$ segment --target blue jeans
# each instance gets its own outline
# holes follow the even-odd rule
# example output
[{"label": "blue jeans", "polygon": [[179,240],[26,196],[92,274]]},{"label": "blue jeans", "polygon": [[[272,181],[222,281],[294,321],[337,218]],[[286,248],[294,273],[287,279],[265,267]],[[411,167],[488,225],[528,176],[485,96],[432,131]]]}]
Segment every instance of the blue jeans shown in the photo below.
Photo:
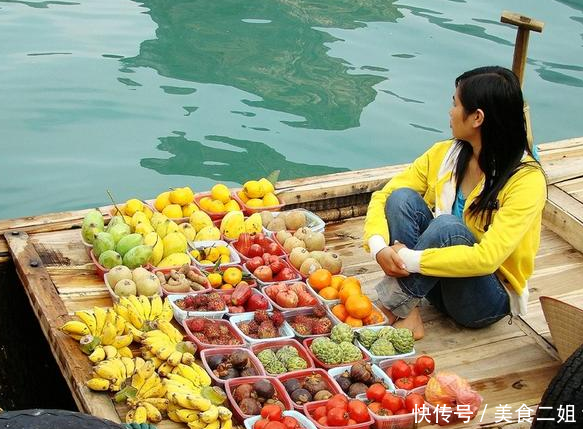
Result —
[{"label": "blue jeans", "polygon": [[[397,283],[401,290],[394,290],[394,294],[378,293],[382,303],[398,316],[404,317],[424,297],[437,308],[463,326],[477,328],[487,326],[499,320],[510,313],[509,297],[503,285],[495,274],[462,278],[440,278],[414,273],[406,277],[399,278],[391,283],[387,277],[384,285],[397,289]],[[389,226],[391,245],[397,240],[411,249],[420,250],[458,245],[472,246],[477,240],[460,219],[452,215],[442,215],[434,218],[426,203],[418,193],[406,187],[393,191],[386,203],[385,211]]]}]

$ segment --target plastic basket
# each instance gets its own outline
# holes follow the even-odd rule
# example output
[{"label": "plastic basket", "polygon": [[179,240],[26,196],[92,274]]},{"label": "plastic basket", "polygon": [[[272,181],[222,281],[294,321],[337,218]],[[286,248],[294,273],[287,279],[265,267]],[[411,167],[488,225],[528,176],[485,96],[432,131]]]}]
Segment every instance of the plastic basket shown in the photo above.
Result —
[{"label": "plastic basket", "polygon": [[[411,352],[401,354],[389,355],[374,355],[367,349],[358,341],[358,337],[356,337],[356,342],[358,346],[370,359],[373,363],[377,364],[382,361],[402,359],[408,357],[415,356],[416,352],[414,348]],[[356,329],[356,332],[362,331],[364,329],[371,329],[377,331],[379,331],[384,328],[388,328],[395,329],[390,326],[385,326],[372,325]]]},{"label": "plastic basket", "polygon": [[[285,388],[285,381],[292,379],[297,379],[300,383],[307,377],[313,375],[320,375],[325,383],[327,384],[327,390],[334,395],[335,394],[343,393],[340,387],[324,369],[318,368],[309,369],[294,371],[285,374],[279,375],[276,377],[283,383]],[[303,411],[304,405],[305,404],[299,405],[292,401],[293,408],[297,410]]]},{"label": "plastic basket", "polygon": [[[274,308],[283,312],[285,312],[304,309],[308,309],[313,308],[313,305],[309,306],[293,307],[294,308],[283,307],[279,305],[273,300],[269,296],[266,291],[274,287],[274,284],[263,287],[263,291],[266,297],[273,307]],[[317,300],[316,295],[312,289],[308,287],[304,282],[299,281],[294,283],[302,283],[305,287],[307,292]],[[277,282],[280,283],[284,283],[291,284],[290,282]]]},{"label": "plastic basket", "polygon": [[[253,311],[247,311],[240,313],[235,313],[229,312],[228,309],[226,315],[229,317],[244,314],[250,314],[254,313],[254,309]],[[226,295],[232,295],[234,289],[229,289],[227,290],[217,290],[217,291],[221,296]],[[253,288],[251,289],[252,295],[257,294],[264,296],[264,294],[259,290],[253,287],[257,285],[254,281],[253,285],[249,285]],[[266,311],[272,311],[273,309],[268,299],[267,301],[268,305]]]},{"label": "plastic basket", "polygon": [[[282,339],[280,340],[253,344],[251,347],[251,350],[256,357],[261,351],[268,349],[276,350],[281,348],[285,346],[291,346],[295,348],[298,352],[299,356],[305,360],[307,364],[307,368],[313,369],[315,366],[313,361],[310,355],[300,343],[294,339]],[[278,376],[281,374],[274,374],[270,373],[263,367],[266,374],[273,376]],[[299,371],[293,371],[294,373]]]},{"label": "plastic basket", "polygon": [[280,337],[265,339],[258,339],[252,338],[246,335],[239,329],[238,324],[244,321],[251,321],[254,317],[254,313],[240,313],[242,314],[237,314],[230,317],[230,321],[237,332],[247,343],[251,345],[264,342],[269,342],[276,341],[284,339],[293,339],[293,331],[287,322],[284,322],[279,328]]},{"label": "plastic basket", "polygon": [[[266,237],[267,240],[276,244],[278,248],[278,252],[274,255],[282,258],[287,258],[287,255],[283,247],[276,240],[272,238]],[[235,246],[238,241],[238,239],[231,241],[231,244],[238,255],[240,257],[241,261],[245,262],[252,258],[243,254],[238,250]]]},{"label": "plastic basket", "polygon": [[[390,378],[378,365],[372,364],[371,366],[371,370],[376,379],[382,381],[385,386],[389,391],[394,392],[397,390],[394,384]],[[350,371],[353,365],[344,365],[329,369],[328,373],[332,379],[334,379],[346,371]]]},{"label": "plastic basket", "polygon": [[195,249],[212,247],[225,246],[229,249],[230,255],[230,259],[229,263],[219,264],[219,266],[228,266],[237,265],[241,263],[241,259],[238,253],[230,244],[223,240],[212,240],[210,241],[200,241],[188,242],[189,247],[189,251],[188,253],[190,257],[196,265],[203,269],[208,268],[213,268],[216,264],[202,264],[191,255],[190,251]]},{"label": "plastic basket", "polygon": [[[104,274],[104,281],[106,288],[112,299],[112,301],[116,303],[119,302],[120,297],[116,294],[115,293],[108,280],[108,272]],[[148,298],[152,299],[155,295],[162,297],[163,293],[162,288],[161,287],[158,292],[158,293],[148,297]]]},{"label": "plastic basket", "polygon": [[[331,307],[341,302],[340,299],[326,299],[321,296],[311,285],[308,278],[307,278],[306,282],[307,286],[315,293],[315,295],[320,302],[329,307]],[[335,321],[336,323],[340,323],[340,322],[334,315]]]},{"label": "plastic basket", "polygon": [[[281,281],[264,282],[260,280],[255,276],[251,272],[251,276],[256,279],[259,285],[264,287],[275,284],[276,283],[290,283],[297,282],[302,280],[300,275],[299,274],[294,278],[289,280]],[[286,258],[282,258],[282,260],[285,266],[295,271],[295,270]],[[247,266],[247,263],[244,263],[243,266],[249,273],[249,270]]]},{"label": "plastic basket", "polygon": [[[414,412],[410,413],[398,415],[383,416],[376,414],[369,409],[369,412],[372,416],[374,420],[374,428],[379,429],[413,429],[417,426]],[[424,388],[419,388],[409,391],[398,389],[394,392],[396,395],[405,398],[410,393],[418,393],[423,395],[425,389]],[[366,403],[368,403],[365,393],[356,397]],[[431,410],[431,405],[425,401],[425,405]]]},{"label": "plastic basket", "polygon": [[[392,379],[391,372],[392,366],[395,362],[395,358],[390,360],[384,360],[377,364],[385,373],[388,377]],[[409,365],[414,364],[416,360],[416,358],[412,357],[414,358],[408,357],[410,358],[403,358],[402,360],[406,362]],[[418,386],[413,389],[409,390],[405,389],[401,389],[401,390],[410,391],[415,391],[415,390],[426,386]],[[434,370],[434,373],[430,374],[429,377],[431,377],[435,372]]]},{"label": "plastic basket", "polygon": [[291,400],[287,394],[283,385],[276,377],[268,376],[258,376],[254,377],[243,377],[226,380],[225,385],[225,390],[228,398],[231,405],[231,409],[235,418],[241,421],[253,416],[243,413],[233,397],[233,390],[239,385],[246,383],[252,384],[263,379],[269,381],[274,387],[278,400],[284,404],[286,410],[292,410],[293,406]]},{"label": "plastic basket", "polygon": [[310,355],[317,366],[325,369],[329,369],[349,365],[355,363],[359,361],[370,361],[369,357],[362,351],[362,358],[357,361],[350,362],[337,364],[327,364],[319,360],[310,349],[311,344],[315,338],[311,337],[304,340],[303,344],[307,351]]},{"label": "plastic basket", "polygon": [[190,294],[174,294],[167,296],[170,302],[172,307],[175,319],[181,324],[188,318],[201,317],[211,319],[221,319],[227,313],[227,309],[220,311],[188,311],[180,309],[176,303],[176,301],[185,297]]},{"label": "plastic basket", "polygon": [[[325,222],[318,216],[314,213],[305,209],[301,208],[296,208],[289,211],[301,211],[305,214],[307,221],[306,227],[314,232],[325,232]],[[269,235],[275,235],[277,231],[271,231],[265,228],[265,232],[266,230]],[[272,212],[273,216],[275,217],[279,216],[282,212]],[[297,230],[287,230],[293,234]]]},{"label": "plastic basket", "polygon": [[[202,317],[199,316],[195,317],[190,317],[186,319],[181,323],[185,331],[187,336],[191,341],[195,343],[199,352],[203,350],[210,349],[223,349],[227,348],[230,349],[239,347],[240,348],[245,345],[245,340],[241,336],[227,320],[219,319],[213,319],[206,317]],[[203,342],[195,336],[188,326],[187,321],[188,319],[201,318],[211,320],[227,327],[232,336],[239,340],[241,344],[235,345],[224,345],[207,343]]]},{"label": "plastic basket", "polygon": [[[284,313],[284,317],[292,329],[294,333],[295,337],[302,341],[307,338],[313,338],[327,336],[330,334],[325,334],[305,335],[299,334],[293,327],[290,322],[295,316],[302,315],[312,315],[314,311],[314,307],[308,308],[304,308],[298,309],[293,309]],[[334,326],[335,322],[330,316],[330,309],[327,307],[325,307],[326,311],[326,315],[330,320],[332,322],[332,326]]]},{"label": "plastic basket", "polygon": [[[327,401],[314,401],[316,402],[311,402],[304,405],[304,413],[317,428],[318,429],[331,429],[338,428],[338,426],[325,426],[318,423],[312,416],[313,411],[320,406],[326,405]],[[369,420],[365,422],[352,425],[343,426],[344,429],[359,429],[370,428],[374,423],[373,418],[369,411]]]},{"label": "plastic basket", "polygon": [[204,368],[216,385],[223,387],[226,381],[216,376],[208,364],[207,358],[211,356],[223,356],[228,355],[236,351],[243,351],[248,357],[250,366],[254,368],[258,376],[264,376],[266,374],[262,365],[251,351],[245,348],[234,346],[216,348],[216,345],[215,348],[204,348],[200,353],[200,359]]},{"label": "plastic basket", "polygon": [[[289,416],[295,418],[299,424],[302,429],[317,429],[315,425],[305,416],[299,412],[294,410],[287,410],[282,413],[283,416]],[[246,429],[253,429],[254,424],[261,419],[261,416],[254,416],[246,419],[243,422]]]},{"label": "plastic basket", "polygon": [[[210,197],[212,193],[208,192],[200,193],[195,195],[194,200],[195,203],[200,209],[202,211],[209,215],[212,220],[219,220],[223,218],[228,212],[227,211],[217,212],[212,212],[205,209],[200,205],[200,200],[204,197]],[[244,211],[243,207],[239,199],[238,199],[233,191],[230,192],[231,199],[234,199],[239,205],[242,211]]]},{"label": "plastic basket", "polygon": [[[372,308],[382,315],[383,319],[383,322],[363,326],[358,328],[354,328],[354,330],[358,330],[366,328],[374,328],[378,327],[380,328],[384,327],[388,325],[389,321],[387,317],[384,313],[378,306],[373,303],[372,304]],[[335,322],[337,323],[341,323],[341,322],[332,312],[332,318],[333,316]],[[334,304],[330,306],[332,307],[336,304]]]},{"label": "plastic basket", "polygon": [[[99,265],[98,259],[94,254],[92,248],[88,249],[90,258],[94,266],[99,277],[104,281],[104,274],[110,271],[106,268],[100,264]],[[151,264],[148,263],[141,266],[146,269],[151,271],[152,269],[153,268]]]},{"label": "plastic basket", "polygon": [[[165,296],[182,295],[189,295],[194,294],[205,293],[209,292],[213,289],[210,285],[210,283],[207,279],[207,288],[197,291],[192,290],[189,292],[185,292],[181,293],[177,292],[171,292],[165,289],[163,284],[162,287],[162,291]],[[152,272],[154,273],[161,272],[167,275],[172,269],[177,271],[182,267],[166,267],[164,268],[153,268]],[[194,265],[190,265],[189,268],[195,273],[200,275],[204,275],[198,267]]]},{"label": "plastic basket", "polygon": [[232,197],[238,202],[242,209],[245,215],[250,215],[264,211],[274,211],[276,212],[281,210],[285,205],[276,195],[280,204],[272,206],[252,207],[248,206],[247,204],[243,202],[236,192],[232,192]]}]

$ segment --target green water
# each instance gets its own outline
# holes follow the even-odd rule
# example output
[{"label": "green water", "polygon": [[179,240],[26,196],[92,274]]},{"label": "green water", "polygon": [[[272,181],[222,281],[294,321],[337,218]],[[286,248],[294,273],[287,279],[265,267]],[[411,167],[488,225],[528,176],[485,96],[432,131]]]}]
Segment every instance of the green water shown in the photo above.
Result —
[{"label": "green water", "polygon": [[411,161],[434,141],[449,137],[448,114],[455,76],[468,69],[489,64],[511,65],[515,30],[498,22],[503,9],[516,11],[546,22],[543,34],[531,33],[524,91],[530,105],[536,142],[544,142],[583,135],[581,112],[583,93],[583,2],[579,0],[534,1],[530,0],[359,0],[255,0],[247,3],[239,0],[158,0],[0,1],[0,219],[107,204],[106,189],[111,189],[118,200],[134,197],[150,198],[171,186],[190,185],[195,191],[208,189],[218,181],[233,186],[280,168],[281,180]]}]

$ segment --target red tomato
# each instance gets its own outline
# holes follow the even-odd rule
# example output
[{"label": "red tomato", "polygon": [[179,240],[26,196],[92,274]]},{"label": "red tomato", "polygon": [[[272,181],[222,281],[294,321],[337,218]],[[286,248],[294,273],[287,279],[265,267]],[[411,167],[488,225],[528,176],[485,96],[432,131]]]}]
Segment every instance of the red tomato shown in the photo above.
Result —
[{"label": "red tomato", "polygon": [[424,399],[422,395],[415,393],[411,393],[405,397],[405,408],[406,408],[408,412],[414,412],[416,407],[419,413],[424,404]]},{"label": "red tomato", "polygon": [[368,406],[369,410],[376,414],[380,414],[379,413],[382,408],[382,404],[379,402],[370,402]]},{"label": "red tomato", "polygon": [[349,426],[357,424],[357,423],[354,419],[350,419],[349,418],[348,423],[347,425]]},{"label": "red tomato", "polygon": [[290,416],[284,416],[282,420],[281,421],[286,428],[287,429],[295,429],[300,428],[299,422],[294,418]]},{"label": "red tomato", "polygon": [[387,392],[382,399],[381,403],[382,407],[394,413],[401,408],[404,408],[404,399],[390,392]]},{"label": "red tomato", "polygon": [[429,377],[425,375],[418,375],[414,377],[413,380],[414,387],[419,387],[427,384],[429,380]]},{"label": "red tomato", "polygon": [[404,408],[397,410],[394,414],[394,415],[398,415],[409,414],[409,412],[405,409]]},{"label": "red tomato", "polygon": [[320,417],[317,421],[320,425],[325,426],[329,426],[329,425],[328,421],[327,416],[322,416],[324,417]]},{"label": "red tomato", "polygon": [[415,387],[413,381],[413,379],[409,377],[403,377],[398,379],[394,382],[396,387],[399,389],[411,390]]},{"label": "red tomato", "polygon": [[401,378],[405,377],[409,377],[411,374],[411,369],[407,363],[403,360],[396,360],[392,365],[391,375],[393,380],[394,381]]},{"label": "red tomato", "polygon": [[367,398],[372,401],[380,402],[385,394],[386,390],[385,386],[380,383],[374,383],[367,389],[366,394]]},{"label": "red tomato", "polygon": [[411,367],[411,372],[410,376],[415,377],[413,376],[419,375],[416,372],[415,365],[413,364],[409,364],[410,369]]},{"label": "red tomato", "polygon": [[430,357],[425,355],[419,357],[415,362],[415,370],[418,375],[429,375],[434,372],[435,366],[435,361]]},{"label": "red tomato", "polygon": [[336,394],[329,398],[326,404],[327,411],[333,408],[340,408],[344,410],[346,410],[348,405],[348,399],[345,395],[341,394]]},{"label": "red tomato", "polygon": [[272,404],[267,404],[262,407],[261,412],[261,416],[265,419],[277,421],[281,421],[282,419],[282,409],[278,405]]},{"label": "red tomato", "polygon": [[276,421],[269,421],[267,425],[263,428],[266,429],[286,429],[286,427],[282,422]]},{"label": "red tomato", "polygon": [[267,424],[268,422],[269,424],[269,420],[265,419],[260,419],[253,425],[253,429],[264,429]]},{"label": "red tomato", "polygon": [[348,423],[349,415],[344,408],[330,408],[327,413],[328,424],[331,426],[346,426]]},{"label": "red tomato", "polygon": [[355,420],[357,423],[361,423],[365,422],[369,420],[369,415],[367,407],[362,401],[358,400],[350,400],[348,404],[348,411],[350,418]]},{"label": "red tomato", "polygon": [[326,416],[327,412],[326,406],[324,405],[317,407],[312,414],[313,417],[316,421],[320,419],[321,417]]}]

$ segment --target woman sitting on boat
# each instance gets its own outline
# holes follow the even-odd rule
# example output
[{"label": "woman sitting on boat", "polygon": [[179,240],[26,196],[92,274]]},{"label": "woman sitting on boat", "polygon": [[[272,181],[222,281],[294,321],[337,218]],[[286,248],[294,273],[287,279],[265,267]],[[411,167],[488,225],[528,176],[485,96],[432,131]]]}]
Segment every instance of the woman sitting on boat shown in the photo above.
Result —
[{"label": "woman sitting on boat", "polygon": [[394,177],[379,191],[373,193],[365,220],[364,245],[386,274],[376,288],[380,302],[389,310],[393,326],[410,328],[417,339],[423,337],[423,325],[418,306],[422,297],[463,326],[477,328],[488,326],[509,314],[525,314],[528,301],[527,280],[533,272],[535,255],[539,246],[542,212],[546,199],[546,180],[540,165],[533,157],[528,145],[523,109],[524,103],[519,81],[514,73],[502,67],[483,67],[466,72],[456,79],[450,118],[453,139],[437,143],[421,156],[405,171]]}]

